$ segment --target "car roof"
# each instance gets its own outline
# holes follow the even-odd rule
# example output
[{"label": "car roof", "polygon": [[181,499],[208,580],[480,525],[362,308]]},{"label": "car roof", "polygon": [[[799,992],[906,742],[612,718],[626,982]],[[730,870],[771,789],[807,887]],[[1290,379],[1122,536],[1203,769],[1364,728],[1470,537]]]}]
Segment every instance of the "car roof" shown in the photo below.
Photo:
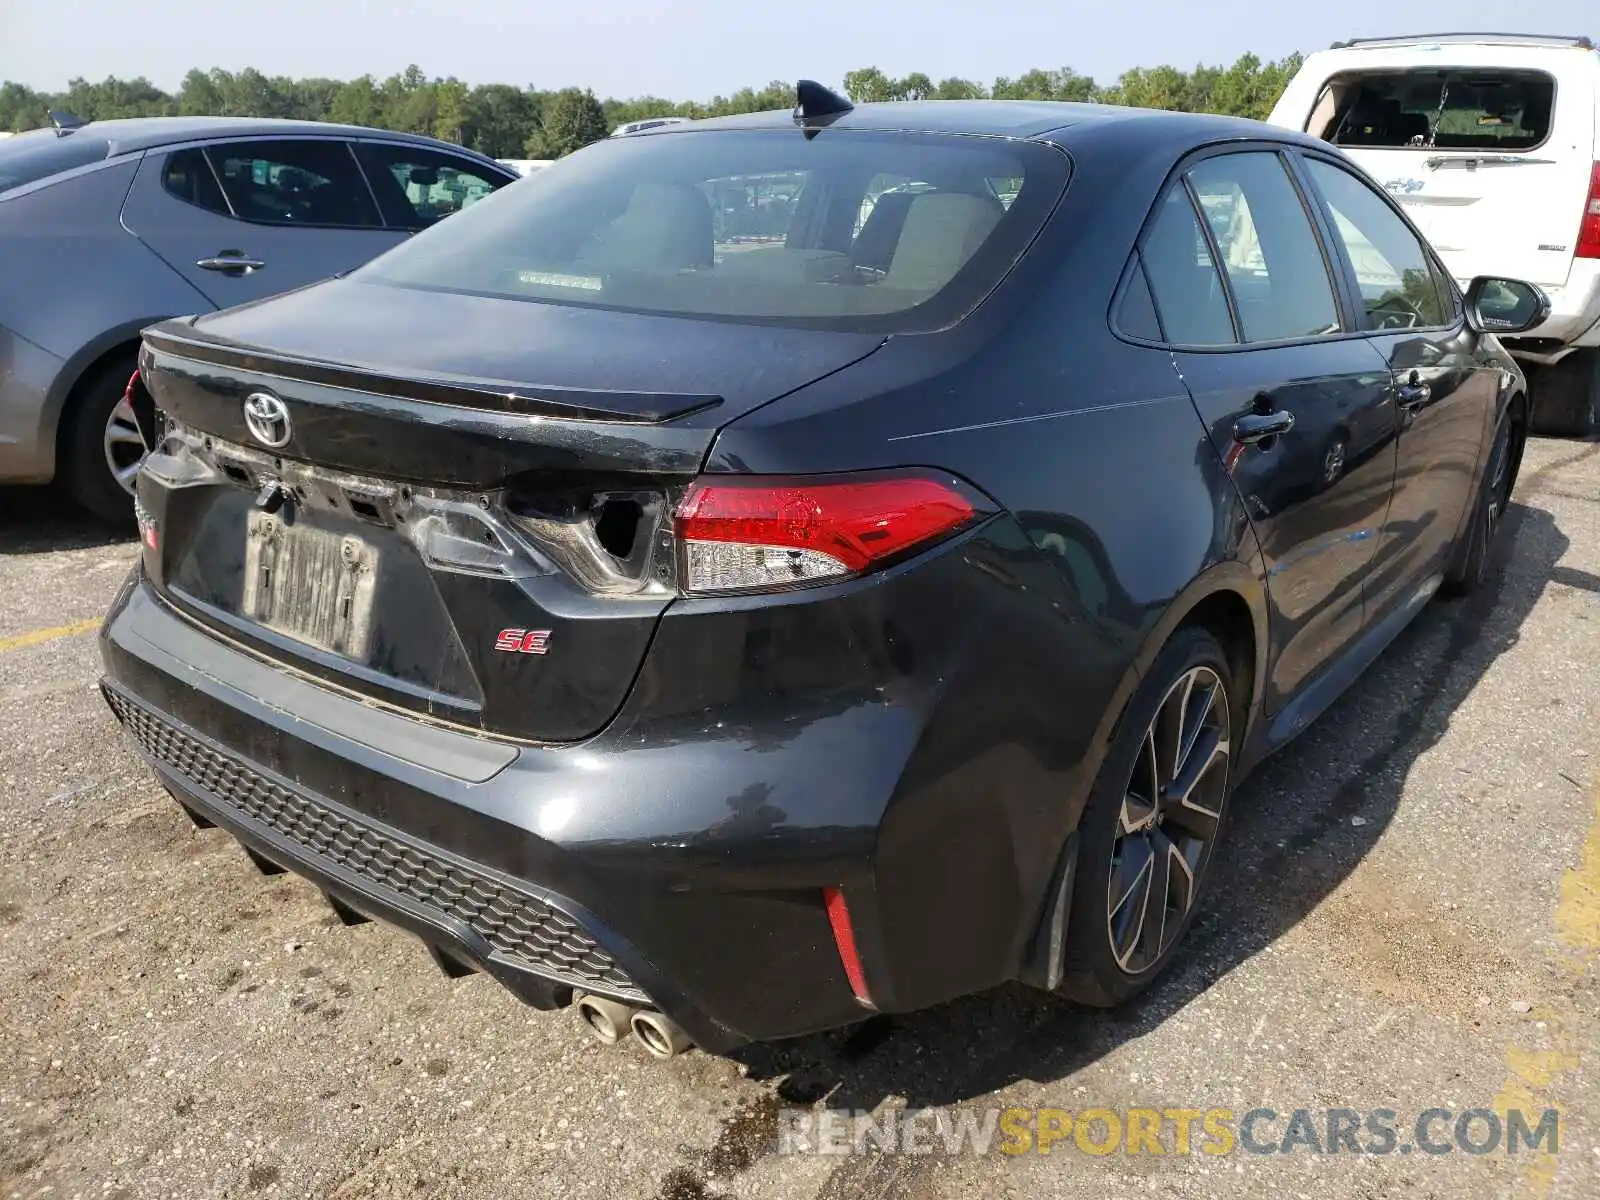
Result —
[{"label": "car roof", "polygon": [[[1248,119],[1101,104],[1036,101],[957,100],[953,101],[902,101],[860,104],[825,123],[825,128],[907,131],[961,135],[984,135],[1043,140],[1066,145],[1080,132],[1116,126],[1118,134],[1149,137],[1153,141],[1181,140],[1187,134],[1197,142],[1250,136],[1315,144],[1315,140]],[[791,110],[777,110],[677,124],[632,135],[637,137],[680,136],[689,131],[727,129],[795,128]]]},{"label": "car roof", "polygon": [[285,119],[230,117],[181,116],[114,119],[89,122],[63,135],[71,137],[87,135],[104,139],[109,143],[111,156],[201,139],[247,136],[295,136],[370,137],[412,143],[464,153],[478,159],[482,156],[458,146],[420,135],[349,125]]}]

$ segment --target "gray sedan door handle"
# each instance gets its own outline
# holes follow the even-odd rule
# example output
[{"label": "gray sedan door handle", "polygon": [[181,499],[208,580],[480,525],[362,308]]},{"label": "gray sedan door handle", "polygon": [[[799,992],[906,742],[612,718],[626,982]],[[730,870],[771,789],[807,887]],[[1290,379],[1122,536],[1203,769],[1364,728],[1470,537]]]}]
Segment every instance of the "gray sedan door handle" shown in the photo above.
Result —
[{"label": "gray sedan door handle", "polygon": [[247,256],[237,251],[222,251],[218,256],[200,259],[196,264],[200,268],[213,271],[237,273],[243,275],[262,268],[266,265],[264,261]]}]

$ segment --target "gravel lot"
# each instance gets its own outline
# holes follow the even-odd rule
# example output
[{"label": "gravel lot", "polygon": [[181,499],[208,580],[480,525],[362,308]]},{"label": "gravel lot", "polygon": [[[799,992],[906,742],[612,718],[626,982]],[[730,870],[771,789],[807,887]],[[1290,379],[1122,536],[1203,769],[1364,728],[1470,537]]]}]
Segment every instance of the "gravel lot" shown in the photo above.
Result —
[{"label": "gravel lot", "polygon": [[[658,1065],[634,1045],[603,1049],[569,1015],[528,1011],[484,978],[445,980],[414,941],[380,925],[340,928],[312,888],[290,876],[263,878],[223,833],[194,831],[125,745],[94,688],[99,661],[91,629],[133,557],[129,540],[87,524],[38,492],[0,494],[0,1196],[600,1196],[613,1200],[1004,1196],[1589,1197],[1600,1195],[1600,606],[1600,446],[1541,440],[1530,447],[1490,588],[1463,605],[1434,604],[1344,700],[1240,790],[1217,888],[1180,968],[1148,997],[1117,1014],[1088,1013],[1013,986],[911,1017],[722,1058],[695,1053]],[[1560,1154],[1086,1156],[1065,1143],[1048,1155],[794,1156],[774,1153],[779,1116],[792,1105],[856,1109],[902,1106],[1112,1108],[1395,1108],[1406,1123],[1424,1108],[1561,1107]]]}]

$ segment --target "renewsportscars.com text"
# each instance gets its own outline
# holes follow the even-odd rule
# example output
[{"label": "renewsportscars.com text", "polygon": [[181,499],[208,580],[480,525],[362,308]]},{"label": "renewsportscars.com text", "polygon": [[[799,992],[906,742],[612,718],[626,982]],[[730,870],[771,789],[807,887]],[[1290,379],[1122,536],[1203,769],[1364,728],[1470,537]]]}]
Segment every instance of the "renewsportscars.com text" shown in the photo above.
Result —
[{"label": "renewsportscars.com text", "polygon": [[779,1154],[853,1155],[866,1153],[1008,1155],[1075,1153],[1090,1155],[1258,1155],[1321,1154],[1410,1155],[1559,1153],[1560,1115],[1555,1108],[1532,1114],[1519,1110],[1429,1108],[1409,1117],[1388,1108],[1361,1110],[1345,1107],[1287,1110],[1260,1107],[1240,1113],[1228,1108],[1031,1109],[1014,1107],[1002,1109],[893,1109],[881,1112],[789,1109],[779,1114],[778,1147]]}]

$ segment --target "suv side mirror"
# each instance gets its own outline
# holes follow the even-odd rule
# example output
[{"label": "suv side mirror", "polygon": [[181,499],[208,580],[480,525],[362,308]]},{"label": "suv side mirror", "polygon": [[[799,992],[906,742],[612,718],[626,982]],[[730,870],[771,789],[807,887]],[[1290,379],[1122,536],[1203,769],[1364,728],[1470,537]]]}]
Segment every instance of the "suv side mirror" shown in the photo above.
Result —
[{"label": "suv side mirror", "polygon": [[1472,281],[1465,298],[1468,322],[1476,333],[1519,334],[1536,328],[1548,319],[1551,309],[1550,299],[1540,287],[1529,283],[1497,277],[1479,276]]}]

